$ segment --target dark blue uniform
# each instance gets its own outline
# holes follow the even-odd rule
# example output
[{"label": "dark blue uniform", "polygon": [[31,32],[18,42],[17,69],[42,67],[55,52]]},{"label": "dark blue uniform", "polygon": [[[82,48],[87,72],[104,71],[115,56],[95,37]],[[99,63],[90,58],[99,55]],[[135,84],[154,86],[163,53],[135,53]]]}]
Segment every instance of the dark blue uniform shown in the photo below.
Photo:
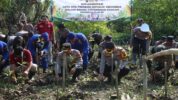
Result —
[{"label": "dark blue uniform", "polygon": [[40,56],[39,55],[42,50],[45,54],[46,53],[45,55],[44,53],[40,59],[40,64],[45,70],[48,66],[48,57],[47,55],[49,48],[49,38],[48,33],[44,32],[46,33],[42,33],[41,35],[37,34],[35,34],[29,39],[27,47],[30,51],[32,55],[33,61],[35,63],[37,63],[36,55]]},{"label": "dark blue uniform", "polygon": [[7,48],[7,44],[5,42],[1,41],[0,42],[0,74],[4,68],[9,64],[9,59],[8,61],[9,57],[9,53]]},{"label": "dark blue uniform", "polygon": [[85,70],[86,69],[88,65],[88,61],[89,47],[89,43],[86,37],[83,33],[79,33],[73,34],[75,33],[69,33],[68,37],[67,35],[67,40],[69,43],[71,39],[75,38],[75,42],[71,43],[71,45],[72,49],[76,49],[80,51],[83,55],[82,57],[83,59],[83,69]]}]

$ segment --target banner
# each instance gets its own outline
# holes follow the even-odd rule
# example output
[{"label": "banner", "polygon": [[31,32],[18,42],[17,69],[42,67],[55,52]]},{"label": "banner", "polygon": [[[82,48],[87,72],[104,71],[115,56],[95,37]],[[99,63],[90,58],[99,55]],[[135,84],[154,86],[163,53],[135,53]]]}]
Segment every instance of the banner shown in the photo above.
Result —
[{"label": "banner", "polygon": [[66,19],[67,20],[84,21],[105,21],[114,20],[120,18],[127,17],[131,16],[129,2],[131,0],[53,0],[53,12],[52,16],[58,18]]}]

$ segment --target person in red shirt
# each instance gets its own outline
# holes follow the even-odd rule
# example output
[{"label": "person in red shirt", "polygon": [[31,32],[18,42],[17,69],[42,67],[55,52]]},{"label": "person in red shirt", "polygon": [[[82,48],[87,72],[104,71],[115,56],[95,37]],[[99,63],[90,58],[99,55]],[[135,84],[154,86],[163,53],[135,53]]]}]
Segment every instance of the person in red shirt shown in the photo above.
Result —
[{"label": "person in red shirt", "polygon": [[[37,65],[32,63],[32,58],[31,54],[29,50],[25,49],[21,46],[19,44],[15,45],[17,44],[13,44],[13,49],[14,49],[10,54],[9,59],[10,57],[10,69],[12,72],[12,81],[16,83],[17,83],[17,75],[18,73],[22,73],[23,76],[28,77],[29,80],[31,80],[37,71]],[[16,38],[15,39],[16,41]]]},{"label": "person in red shirt", "polygon": [[49,21],[48,16],[44,15],[42,17],[41,15],[41,20],[37,23],[36,28],[37,32],[40,34],[47,32],[48,33],[50,42],[49,43],[49,56],[48,54],[49,58],[49,62],[51,65],[53,61],[52,50],[52,44],[55,43],[54,33],[54,29],[52,28],[54,28],[53,23]]}]

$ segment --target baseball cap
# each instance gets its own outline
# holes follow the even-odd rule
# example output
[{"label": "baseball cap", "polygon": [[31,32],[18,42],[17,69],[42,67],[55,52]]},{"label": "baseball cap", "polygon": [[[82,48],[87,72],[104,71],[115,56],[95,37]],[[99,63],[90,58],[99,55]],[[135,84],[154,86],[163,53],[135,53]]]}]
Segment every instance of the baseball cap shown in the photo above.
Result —
[{"label": "baseball cap", "polygon": [[69,33],[68,36],[67,36],[69,40],[75,38],[75,34],[73,33]]},{"label": "baseball cap", "polygon": [[58,28],[65,28],[64,24],[62,23],[61,22],[58,26]]},{"label": "baseball cap", "polygon": [[173,41],[174,40],[174,36],[171,35],[167,37],[167,41]]},{"label": "baseball cap", "polygon": [[113,49],[115,46],[113,42],[108,42],[105,44],[105,48],[108,49]]},{"label": "baseball cap", "polygon": [[166,36],[162,36],[161,39],[161,40],[165,40],[167,37]]},{"label": "baseball cap", "polygon": [[112,36],[110,35],[108,35],[104,37],[104,40],[108,41],[106,40],[110,41],[112,38]]},{"label": "baseball cap", "polygon": [[69,48],[70,49],[71,48],[71,44],[69,43],[65,43],[64,42],[63,47],[64,50]]}]

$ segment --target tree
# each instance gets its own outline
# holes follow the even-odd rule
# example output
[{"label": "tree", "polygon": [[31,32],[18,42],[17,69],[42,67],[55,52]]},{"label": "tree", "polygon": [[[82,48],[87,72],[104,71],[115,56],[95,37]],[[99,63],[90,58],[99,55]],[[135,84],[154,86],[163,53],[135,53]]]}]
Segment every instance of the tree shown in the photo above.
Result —
[{"label": "tree", "polygon": [[35,23],[42,14],[46,14],[50,4],[50,0],[45,0],[42,2],[38,0],[1,0],[0,3],[0,7],[1,11],[0,9],[1,16],[0,14],[1,19],[0,20],[1,24],[1,28],[6,28],[11,32],[14,26],[18,23],[20,14],[22,13],[20,12],[24,12],[25,13],[27,17],[29,22]]},{"label": "tree", "polygon": [[159,38],[162,34],[166,35],[170,34],[174,35],[178,35],[178,33],[176,33],[176,31],[178,27],[178,8],[178,0],[134,0],[133,12],[133,16],[135,19],[139,17],[142,17],[150,26],[153,33],[155,33],[155,38]]},{"label": "tree", "polygon": [[[70,22],[66,22],[64,23],[66,27],[70,29],[72,32],[77,32],[75,33],[81,32],[87,35],[93,32],[94,31],[96,31],[104,35],[108,34],[112,34],[112,32],[107,26],[107,22],[89,22],[75,21],[68,21]],[[55,22],[56,25],[60,22]]]}]

